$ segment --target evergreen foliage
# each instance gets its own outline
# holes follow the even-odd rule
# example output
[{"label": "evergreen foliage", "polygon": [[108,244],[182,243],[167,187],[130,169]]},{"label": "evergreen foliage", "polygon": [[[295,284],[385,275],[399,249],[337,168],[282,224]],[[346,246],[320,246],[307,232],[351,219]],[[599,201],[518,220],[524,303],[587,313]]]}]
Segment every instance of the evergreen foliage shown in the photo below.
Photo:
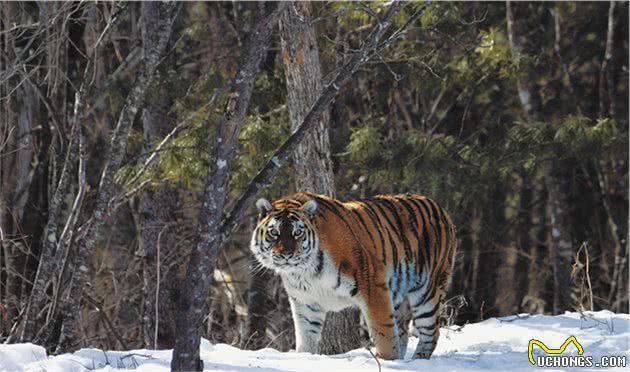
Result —
[{"label": "evergreen foliage", "polygon": [[[609,20],[607,2],[511,3],[514,18],[519,22],[515,40],[510,40],[504,3],[456,2],[411,2],[395,17],[394,31],[422,10],[414,23],[360,69],[330,108],[330,133],[337,197],[349,199],[408,192],[428,195],[445,208],[458,226],[459,256],[450,296],[463,296],[467,301],[452,320],[459,323],[519,312],[553,312],[554,289],[552,281],[553,240],[548,175],[551,163],[558,166],[555,180],[567,197],[569,221],[564,227],[572,232],[576,283],[585,275],[583,258],[577,256],[578,247],[588,246],[592,294],[576,293],[581,286],[569,282],[563,290],[573,292],[574,306],[583,309],[589,296],[596,310],[628,311],[628,265],[628,2],[617,3],[611,60],[602,74]],[[146,101],[168,98],[167,119],[186,124],[160,152],[156,162],[131,184],[157,143],[146,143],[140,113],[129,134],[125,162],[114,179],[127,192],[145,183],[143,190],[155,191],[170,188],[178,195],[177,227],[168,230],[180,255],[169,269],[178,272],[190,249],[198,218],[192,210],[200,201],[210,159],[208,152],[229,99],[226,87],[233,76],[244,39],[259,11],[257,4],[246,2],[184,3],[175,27],[167,61],[161,65]],[[255,84],[231,177],[230,205],[291,133],[281,44],[276,32]],[[120,296],[118,291],[133,292],[144,261],[134,252],[138,245],[138,201],[136,196],[113,211],[107,228],[114,234],[102,237],[91,269],[94,292],[103,293],[103,306],[133,346],[141,346],[136,327],[142,320],[138,296]],[[106,87],[102,101],[90,96],[90,112],[85,122],[88,166],[85,212],[91,209],[103,164],[102,144],[107,143],[137,72],[129,66],[109,85],[108,79],[142,40],[137,22],[140,4],[129,3],[99,59],[93,78],[97,88]],[[47,126],[30,128],[40,154],[33,154],[30,186],[27,218],[0,228],[15,242],[16,257],[26,251],[37,256],[43,227],[36,217],[47,209],[47,198],[60,172],[71,127],[63,121],[60,129],[52,125],[51,116],[41,105],[38,120]],[[313,16],[325,84],[364,41],[374,17],[387,2],[313,2]],[[80,85],[87,47],[93,45],[85,22],[101,32],[112,10],[109,3],[77,4],[68,37],[66,76],[65,101],[53,94],[47,48],[39,47],[27,66],[36,66],[29,77],[48,98],[60,120],[72,111],[72,96]],[[206,338],[236,343],[244,311],[249,271],[247,249],[253,219],[248,218],[227,245],[218,267],[230,276],[230,283],[215,281],[212,295],[223,306],[208,317]],[[7,32],[16,48],[0,45],[15,55],[27,42],[41,14],[34,3],[10,6],[19,22]],[[1,89],[10,104],[1,113],[17,122],[24,97],[12,93],[27,80],[16,72]],[[294,192],[292,164],[288,164],[261,196],[272,199]],[[527,83],[535,94],[537,117],[530,119],[523,110],[518,82]],[[85,330],[92,337],[104,328],[84,303]],[[269,324],[270,346],[286,350],[291,343],[282,341],[280,324]],[[7,257],[0,255],[0,307],[6,299]],[[35,274],[29,257],[16,261],[27,284]],[[1,157],[19,153],[17,145],[1,137]],[[91,6],[100,11],[94,18],[79,16]],[[13,180],[3,177],[2,190],[13,190]],[[15,316],[20,300],[7,305]],[[102,348],[117,347],[99,339]],[[112,281],[111,276],[136,279]]]}]

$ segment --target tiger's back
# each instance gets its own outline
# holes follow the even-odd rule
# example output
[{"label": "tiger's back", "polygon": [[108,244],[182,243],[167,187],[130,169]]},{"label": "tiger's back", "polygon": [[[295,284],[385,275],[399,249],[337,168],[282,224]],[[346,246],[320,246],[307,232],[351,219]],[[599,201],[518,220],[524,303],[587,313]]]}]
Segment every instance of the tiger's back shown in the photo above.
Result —
[{"label": "tiger's back", "polygon": [[[355,306],[360,308],[367,323],[379,356],[389,359],[401,357],[406,349],[406,340],[399,339],[396,315],[404,300],[408,298],[412,311],[414,326],[420,340],[414,356],[421,358],[429,358],[439,337],[439,325],[437,320],[451,273],[456,244],[454,227],[448,215],[433,200],[417,195],[385,195],[363,200],[343,202],[320,195],[309,193],[299,193],[274,202],[272,209],[278,213],[294,212],[299,219],[306,220],[304,226],[313,230],[300,241],[302,248],[317,245],[309,260],[299,265],[303,270],[275,270],[281,275],[292,302],[298,350],[316,352],[321,323],[326,311],[335,311],[347,306]],[[316,205],[316,213],[300,215],[299,209],[308,204]],[[299,249],[293,254],[300,255]],[[307,236],[314,240],[309,242]]]},{"label": "tiger's back", "polygon": [[315,222],[319,237],[321,247],[334,257],[338,266],[344,266],[343,260],[347,259],[367,277],[378,277],[376,270],[384,267],[388,272],[388,281],[392,280],[390,287],[395,293],[397,288],[402,288],[413,276],[429,271],[431,277],[436,277],[435,284],[445,286],[450,277],[456,245],[455,230],[449,216],[437,203],[423,196],[411,194],[399,195],[381,195],[368,199],[344,202],[311,193],[299,193],[290,198],[296,200],[316,200],[319,210]]}]

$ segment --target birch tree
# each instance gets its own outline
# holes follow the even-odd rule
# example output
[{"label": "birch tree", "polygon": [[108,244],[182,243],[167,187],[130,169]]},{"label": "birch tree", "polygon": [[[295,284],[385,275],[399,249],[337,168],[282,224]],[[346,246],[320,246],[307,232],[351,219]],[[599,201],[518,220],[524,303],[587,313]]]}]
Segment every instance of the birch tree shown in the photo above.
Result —
[{"label": "birch tree", "polygon": [[[571,291],[567,286],[571,281],[571,266],[575,252],[572,234],[570,227],[570,204],[568,200],[568,178],[566,173],[569,169],[565,160],[554,158],[543,166],[544,180],[548,193],[548,202],[549,206],[552,244],[551,250],[553,270],[554,294],[553,308],[555,313],[559,313],[571,307]],[[529,122],[535,122],[543,119],[541,112],[541,101],[538,93],[532,85],[536,80],[532,69],[527,67],[517,80],[518,97],[524,114]],[[506,17],[509,41],[515,59],[528,52],[525,47],[527,30],[519,23],[519,19],[514,16],[513,6],[509,0],[506,4]]]}]

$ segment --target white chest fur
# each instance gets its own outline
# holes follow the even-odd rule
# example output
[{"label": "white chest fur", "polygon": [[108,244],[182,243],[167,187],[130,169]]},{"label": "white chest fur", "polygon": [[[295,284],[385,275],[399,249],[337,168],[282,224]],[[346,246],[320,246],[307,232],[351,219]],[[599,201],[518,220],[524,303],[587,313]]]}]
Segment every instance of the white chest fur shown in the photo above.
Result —
[{"label": "white chest fur", "polygon": [[304,304],[316,304],[326,311],[339,311],[347,307],[356,306],[358,298],[351,295],[355,286],[355,281],[342,275],[337,268],[335,268],[327,254],[323,254],[324,262],[321,273],[302,272],[298,271],[289,273],[283,272],[279,272],[286,290],[289,295],[298,301]]}]

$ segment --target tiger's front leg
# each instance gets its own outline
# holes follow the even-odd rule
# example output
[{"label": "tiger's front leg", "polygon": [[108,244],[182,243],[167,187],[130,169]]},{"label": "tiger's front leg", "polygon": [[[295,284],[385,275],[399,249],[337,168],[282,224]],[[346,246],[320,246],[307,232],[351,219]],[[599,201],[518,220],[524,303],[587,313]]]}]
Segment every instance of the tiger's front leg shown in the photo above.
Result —
[{"label": "tiger's front leg", "polygon": [[321,338],[321,334],[326,314],[318,304],[304,304],[294,298],[290,298],[290,302],[294,324],[296,344],[296,350],[299,352],[307,352],[315,354],[319,354],[319,343]]}]

